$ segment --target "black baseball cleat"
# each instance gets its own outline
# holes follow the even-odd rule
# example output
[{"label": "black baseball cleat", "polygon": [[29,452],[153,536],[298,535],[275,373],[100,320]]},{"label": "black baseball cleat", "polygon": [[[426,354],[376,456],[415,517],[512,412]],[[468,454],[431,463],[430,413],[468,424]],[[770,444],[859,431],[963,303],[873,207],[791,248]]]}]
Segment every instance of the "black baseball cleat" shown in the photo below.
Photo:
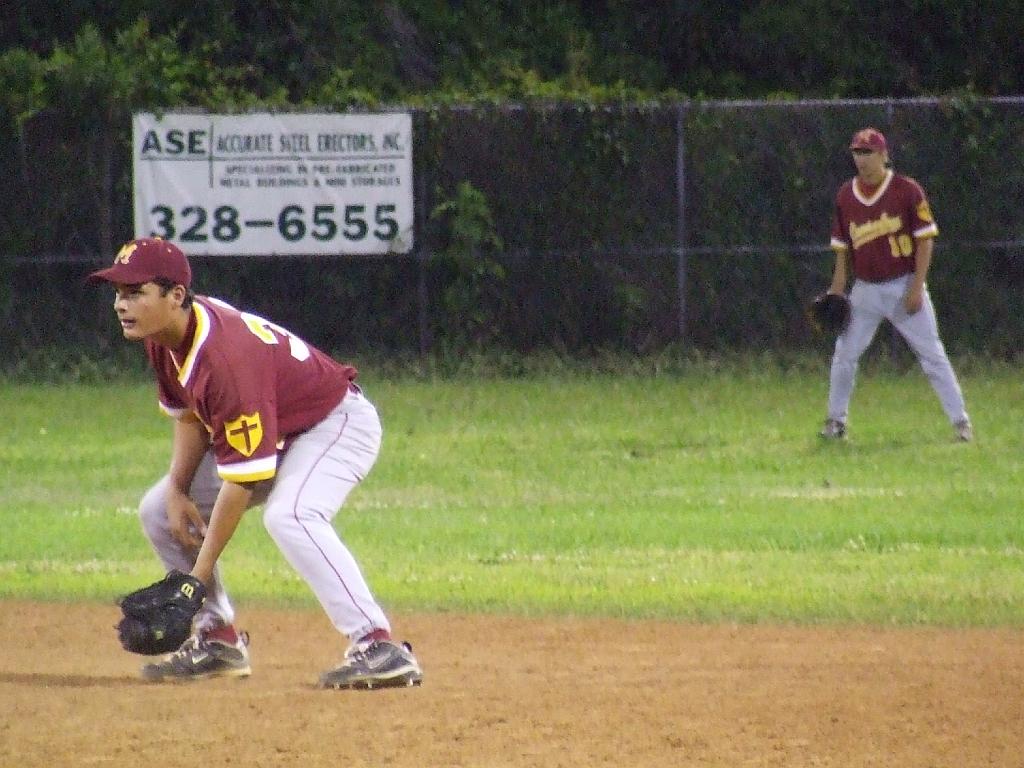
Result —
[{"label": "black baseball cleat", "polygon": [[235,643],[210,637],[207,633],[196,634],[186,640],[178,650],[164,657],[161,661],[143,666],[142,677],[149,682],[181,682],[219,677],[247,677],[252,673],[247,649],[248,635],[243,632],[238,634]]},{"label": "black baseball cleat", "polygon": [[322,674],[317,687],[328,689],[368,689],[416,686],[422,684],[423,674],[409,644],[405,642],[400,644],[387,640],[379,640],[366,643],[353,644],[346,652],[344,660],[339,666]]}]

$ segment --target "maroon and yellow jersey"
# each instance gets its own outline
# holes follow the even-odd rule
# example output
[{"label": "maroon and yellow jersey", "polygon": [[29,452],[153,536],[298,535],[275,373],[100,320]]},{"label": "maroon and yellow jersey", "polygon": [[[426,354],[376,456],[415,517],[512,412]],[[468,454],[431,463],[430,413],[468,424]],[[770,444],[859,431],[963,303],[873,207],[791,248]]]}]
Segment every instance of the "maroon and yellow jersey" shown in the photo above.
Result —
[{"label": "maroon and yellow jersey", "polygon": [[915,271],[914,240],[938,236],[938,230],[923,189],[915,180],[889,170],[880,186],[869,194],[863,192],[858,177],[846,182],[837,193],[832,224],[830,245],[835,251],[851,251],[854,276],[860,279],[875,282],[892,279]]},{"label": "maroon and yellow jersey", "polygon": [[356,369],[336,361],[279,326],[256,315],[240,311],[219,300],[208,297],[195,297],[184,344],[173,350],[146,339],[145,344],[149,360],[156,373],[161,408],[175,418],[193,411],[210,433],[219,476],[234,483],[268,479],[276,474],[278,453],[292,438],[320,422],[344,397],[357,373]]}]

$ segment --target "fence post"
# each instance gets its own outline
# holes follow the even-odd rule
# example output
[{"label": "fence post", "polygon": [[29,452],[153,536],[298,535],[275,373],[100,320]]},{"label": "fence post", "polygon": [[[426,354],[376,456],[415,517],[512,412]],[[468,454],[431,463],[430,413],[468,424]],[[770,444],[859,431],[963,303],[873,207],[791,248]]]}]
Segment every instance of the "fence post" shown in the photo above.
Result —
[{"label": "fence post", "polygon": [[679,341],[685,343],[686,338],[686,289],[687,267],[686,196],[685,139],[684,130],[686,106],[681,102],[676,105],[676,182],[677,200],[675,233],[676,275],[678,302],[678,313],[677,326]]},{"label": "fence post", "polygon": [[431,352],[432,342],[429,326],[428,315],[429,294],[427,283],[427,267],[429,256],[425,250],[418,248],[417,253],[418,277],[417,287],[419,352],[421,357],[425,357]]},{"label": "fence post", "polygon": [[[426,241],[427,197],[426,163],[421,151],[415,147],[417,134],[421,137],[421,148],[429,144],[423,136],[426,130],[423,113],[417,110],[414,114],[413,126],[414,174],[415,201],[414,206],[414,238],[415,246],[413,254],[417,269],[418,346],[421,358],[427,357],[433,347],[429,323],[429,306],[428,269],[430,254]],[[419,170],[416,169],[416,158],[419,158]]]}]

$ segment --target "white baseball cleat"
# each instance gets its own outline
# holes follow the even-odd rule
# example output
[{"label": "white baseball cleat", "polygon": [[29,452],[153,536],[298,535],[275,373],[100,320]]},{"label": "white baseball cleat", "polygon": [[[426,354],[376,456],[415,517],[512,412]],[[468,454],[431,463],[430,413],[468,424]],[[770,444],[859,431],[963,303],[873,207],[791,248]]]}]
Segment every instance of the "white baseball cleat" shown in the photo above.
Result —
[{"label": "white baseball cleat", "polygon": [[843,439],[846,435],[846,426],[843,422],[830,418],[825,420],[824,424],[819,434],[820,437],[828,439]]},{"label": "white baseball cleat", "polygon": [[973,430],[971,422],[967,419],[964,419],[954,424],[957,440],[963,442],[970,442],[973,438]]}]

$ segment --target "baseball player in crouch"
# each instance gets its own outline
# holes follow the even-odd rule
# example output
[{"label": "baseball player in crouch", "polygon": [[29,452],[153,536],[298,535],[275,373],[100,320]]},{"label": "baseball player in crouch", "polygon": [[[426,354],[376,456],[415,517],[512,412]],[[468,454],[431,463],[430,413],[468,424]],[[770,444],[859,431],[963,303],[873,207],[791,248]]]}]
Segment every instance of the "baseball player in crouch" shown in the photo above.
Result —
[{"label": "baseball player in crouch", "polygon": [[366,476],[377,458],[382,432],[377,412],[355,383],[357,369],[340,363],[269,320],[236,309],[217,299],[192,294],[190,263],[178,246],[160,239],[143,238],[124,244],[110,267],[92,273],[87,280],[114,285],[114,308],[126,340],[142,341],[157,380],[159,405],[174,421],[170,471],[146,493],[139,507],[143,529],[166,568],[189,572],[206,586],[208,597],[194,619],[192,636],[175,652],[142,668],[143,677],[158,682],[226,676],[243,677],[251,673],[246,636],[235,629],[235,614],[216,564],[247,508],[262,503],[264,525],[285,557],[311,587],[334,626],[349,639],[348,648],[340,665],[321,674],[318,685],[325,688],[372,688],[420,684],[423,673],[408,644],[392,641],[388,619],[372,595],[353,556],[339,538],[331,522],[351,490]]},{"label": "baseball player in crouch", "polygon": [[839,189],[836,197],[830,244],[837,257],[829,293],[844,294],[851,265],[854,279],[850,293],[851,313],[847,328],[837,339],[831,365],[828,414],[820,434],[826,438],[843,438],[859,360],[870,343],[883,319],[889,320],[910,345],[952,425],[958,440],[970,441],[973,435],[962,392],[939,336],[935,313],[926,285],[937,227],[923,189],[914,179],[895,173],[890,167],[886,136],[870,126],[855,133],[849,146],[858,174]]}]

